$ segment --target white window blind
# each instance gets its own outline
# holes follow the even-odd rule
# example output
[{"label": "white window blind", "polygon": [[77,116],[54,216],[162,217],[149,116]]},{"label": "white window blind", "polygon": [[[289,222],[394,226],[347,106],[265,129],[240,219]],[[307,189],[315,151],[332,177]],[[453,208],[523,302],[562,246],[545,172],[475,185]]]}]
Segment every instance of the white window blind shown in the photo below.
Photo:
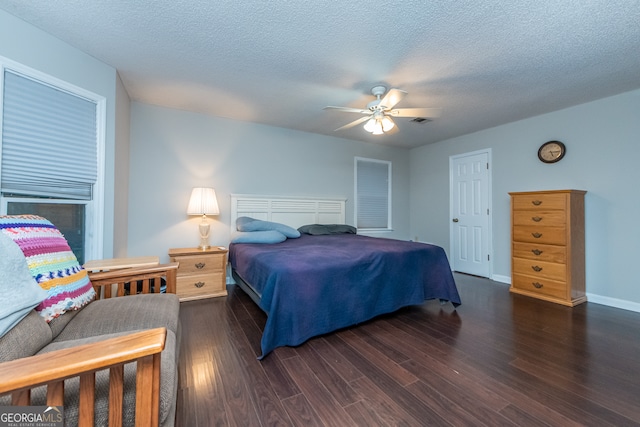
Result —
[{"label": "white window blind", "polygon": [[359,158],[356,158],[356,223],[358,229],[391,229],[391,223],[390,212],[391,200],[391,162]]},{"label": "white window blind", "polygon": [[15,194],[84,200],[91,200],[93,186],[97,178],[97,103],[6,69],[4,75],[2,126],[2,142],[0,188],[4,194]]}]

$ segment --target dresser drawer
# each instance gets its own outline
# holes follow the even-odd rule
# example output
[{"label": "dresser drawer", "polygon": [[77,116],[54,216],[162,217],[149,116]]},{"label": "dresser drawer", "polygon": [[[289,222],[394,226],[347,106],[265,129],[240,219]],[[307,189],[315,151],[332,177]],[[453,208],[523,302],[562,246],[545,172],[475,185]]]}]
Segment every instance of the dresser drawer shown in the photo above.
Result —
[{"label": "dresser drawer", "polygon": [[178,275],[184,275],[202,274],[219,272],[224,269],[225,254],[220,254],[218,255],[206,255],[184,256],[178,257],[179,262]]},{"label": "dresser drawer", "polygon": [[530,211],[525,210],[521,211],[513,211],[513,225],[538,226],[556,226],[565,227],[565,212],[561,211],[545,210],[546,211],[540,210]]},{"label": "dresser drawer", "polygon": [[513,245],[512,257],[521,258],[559,263],[566,264],[566,247],[564,246],[547,245],[543,244],[514,242]]},{"label": "dresser drawer", "polygon": [[513,258],[513,274],[524,274],[538,278],[544,278],[561,281],[566,280],[566,264],[561,264],[543,261],[517,258]]},{"label": "dresser drawer", "polygon": [[558,245],[566,245],[566,231],[565,227],[553,227],[531,226],[513,226],[513,240],[517,242],[523,242]]},{"label": "dresser drawer", "polygon": [[530,293],[544,295],[555,298],[566,299],[567,297],[567,284],[562,281],[556,281],[544,278],[533,277],[525,275],[513,274],[512,279],[512,287],[516,289],[525,291]]},{"label": "dresser drawer", "polygon": [[512,206],[514,210],[565,210],[566,206],[566,198],[565,194],[523,194],[512,197]]},{"label": "dresser drawer", "polygon": [[181,300],[192,298],[201,298],[207,296],[213,296],[226,294],[225,279],[223,270],[217,273],[200,275],[194,275],[177,278],[177,293]]}]

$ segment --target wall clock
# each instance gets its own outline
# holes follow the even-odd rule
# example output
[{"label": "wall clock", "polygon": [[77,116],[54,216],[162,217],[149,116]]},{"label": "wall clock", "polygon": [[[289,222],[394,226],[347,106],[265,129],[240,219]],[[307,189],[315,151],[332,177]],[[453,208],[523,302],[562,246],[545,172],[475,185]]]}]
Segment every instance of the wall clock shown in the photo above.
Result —
[{"label": "wall clock", "polygon": [[542,162],[547,163],[553,163],[557,162],[563,158],[566,152],[566,147],[562,142],[558,141],[548,141],[540,146],[538,153],[538,157]]}]

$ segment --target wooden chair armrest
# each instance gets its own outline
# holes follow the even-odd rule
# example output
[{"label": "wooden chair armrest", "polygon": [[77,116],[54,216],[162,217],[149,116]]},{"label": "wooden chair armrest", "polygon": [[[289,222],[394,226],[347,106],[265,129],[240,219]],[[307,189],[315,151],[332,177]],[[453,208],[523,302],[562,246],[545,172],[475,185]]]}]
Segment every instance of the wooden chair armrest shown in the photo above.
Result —
[{"label": "wooden chair armrest", "polygon": [[120,364],[130,362],[143,357],[160,353],[164,348],[167,332],[165,327],[132,333],[121,337],[111,338],[103,341],[55,351],[2,363],[0,363],[0,394],[31,388],[41,385],[77,376],[84,373],[108,368]]},{"label": "wooden chair armrest", "polygon": [[103,259],[87,261],[83,266],[85,270],[95,272],[137,267],[142,267],[155,266],[159,265],[159,257],[155,256],[148,256],[144,257],[135,257],[117,258]]},{"label": "wooden chair armrest", "polygon": [[[176,294],[176,283],[177,271],[179,263],[176,262],[154,266],[129,268],[98,272],[88,272],[89,278],[96,291],[100,287],[107,285],[119,284],[118,296],[124,289],[124,284],[139,281],[146,281],[165,276],[167,285],[166,292]],[[148,292],[148,283],[145,284]],[[108,294],[110,297],[110,287]]]}]

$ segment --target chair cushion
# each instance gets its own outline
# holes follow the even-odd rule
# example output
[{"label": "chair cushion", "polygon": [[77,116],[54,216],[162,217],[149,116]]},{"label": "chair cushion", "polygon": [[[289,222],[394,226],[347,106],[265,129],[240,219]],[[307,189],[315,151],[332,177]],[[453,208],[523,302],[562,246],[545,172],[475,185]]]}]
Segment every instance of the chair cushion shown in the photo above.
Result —
[{"label": "chair cushion", "polygon": [[11,238],[0,232],[0,338],[4,335],[19,322],[47,297],[47,293],[38,285],[32,276],[23,253],[17,245]]},{"label": "chair cushion", "polygon": [[[164,349],[161,354],[160,393],[160,425],[173,425],[173,419],[168,417],[174,417],[177,393],[177,372],[178,348],[175,334],[168,329]],[[95,415],[94,426],[108,426],[108,418],[109,372],[107,370],[96,373]],[[124,426],[132,425],[135,418],[135,392],[136,386],[135,363],[125,364],[123,407]],[[64,390],[65,394],[64,403],[64,409],[65,425],[78,425],[79,385],[78,378],[73,378],[65,381]],[[39,354],[47,353],[53,351],[106,340],[142,330],[142,327],[125,332],[52,343],[42,349]],[[32,397],[36,404],[44,404],[44,389],[33,389]],[[133,297],[120,298],[125,300]],[[89,305],[94,305],[97,301]]]},{"label": "chair cushion", "polygon": [[78,312],[53,341],[62,341],[88,338],[93,336],[160,327],[165,327],[175,334],[178,330],[179,316],[179,298],[174,294],[140,294],[134,295],[97,300],[88,305]]},{"label": "chair cushion", "polygon": [[48,325],[36,311],[32,310],[10,330],[6,334],[0,338],[0,362],[4,362],[34,355],[40,350],[52,341],[52,332]]},{"label": "chair cushion", "polygon": [[95,292],[88,278],[86,271],[81,267],[63,235],[52,223],[41,217],[34,215],[18,215],[16,216],[0,216],[0,231],[17,243],[25,256],[32,275],[40,286],[48,292],[48,297],[37,306],[36,310],[48,322],[69,310],[78,310],[95,298]]},{"label": "chair cushion", "polygon": [[51,320],[48,324],[51,330],[52,334],[52,338],[55,339],[60,333],[75,316],[75,315],[82,310],[73,310],[71,311],[67,311],[63,316],[59,316]]}]

